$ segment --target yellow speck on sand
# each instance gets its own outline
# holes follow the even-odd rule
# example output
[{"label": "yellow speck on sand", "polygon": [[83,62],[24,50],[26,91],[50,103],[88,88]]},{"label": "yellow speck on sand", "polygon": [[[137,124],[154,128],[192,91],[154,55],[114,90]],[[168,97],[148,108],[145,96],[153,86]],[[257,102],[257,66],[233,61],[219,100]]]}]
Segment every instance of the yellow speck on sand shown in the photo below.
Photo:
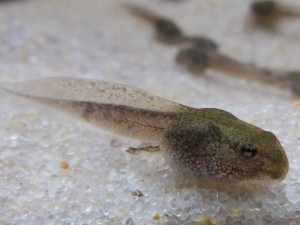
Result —
[{"label": "yellow speck on sand", "polygon": [[65,131],[63,132],[62,132],[60,136],[62,140],[64,140],[68,138],[69,136],[69,132]]},{"label": "yellow speck on sand", "polygon": [[153,220],[157,220],[156,221],[160,220],[160,216],[157,212],[153,217]]},{"label": "yellow speck on sand", "polygon": [[231,216],[236,217],[240,216],[241,213],[240,208],[236,207],[238,208],[232,208],[230,214]]},{"label": "yellow speck on sand", "polygon": [[294,104],[295,107],[300,107],[300,99],[298,102],[297,100]]},{"label": "yellow speck on sand", "polygon": [[63,169],[69,169],[70,167],[68,163],[66,162],[61,162],[60,167]]},{"label": "yellow speck on sand", "polygon": [[217,225],[216,221],[212,219],[208,216],[204,216],[202,220],[198,222],[198,225]]}]

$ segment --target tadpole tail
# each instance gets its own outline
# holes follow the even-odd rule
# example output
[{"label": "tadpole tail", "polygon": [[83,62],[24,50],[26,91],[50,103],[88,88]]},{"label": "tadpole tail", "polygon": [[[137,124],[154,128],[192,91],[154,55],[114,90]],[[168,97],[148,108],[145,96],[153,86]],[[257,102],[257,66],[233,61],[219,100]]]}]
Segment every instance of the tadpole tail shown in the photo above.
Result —
[{"label": "tadpole tail", "polygon": [[161,16],[155,13],[140,6],[135,5],[128,3],[121,3],[122,7],[126,9],[127,11],[136,16],[148,22],[155,22],[157,19],[162,18]]},{"label": "tadpole tail", "polygon": [[73,116],[86,121],[93,125],[121,135],[141,140],[155,141],[159,141],[162,133],[166,127],[171,121],[175,120],[179,111],[187,107],[154,95],[142,90],[128,85],[104,82],[103,81],[80,79],[64,77],[55,77],[29,81],[12,83],[4,83],[0,84],[0,88],[6,91],[33,101],[49,106],[53,107]]},{"label": "tadpole tail", "polygon": [[299,18],[300,16],[300,9],[299,7],[289,6],[284,5],[281,3],[277,3],[281,5],[278,5],[278,11],[280,15],[290,18]]},{"label": "tadpole tail", "polygon": [[260,82],[268,84],[276,84],[280,86],[284,85],[288,82],[289,78],[287,73],[285,72],[274,70],[262,68],[252,64],[243,63],[222,54],[213,53],[209,55],[209,64],[210,68],[217,70],[224,73],[229,76],[248,79],[248,80]]}]

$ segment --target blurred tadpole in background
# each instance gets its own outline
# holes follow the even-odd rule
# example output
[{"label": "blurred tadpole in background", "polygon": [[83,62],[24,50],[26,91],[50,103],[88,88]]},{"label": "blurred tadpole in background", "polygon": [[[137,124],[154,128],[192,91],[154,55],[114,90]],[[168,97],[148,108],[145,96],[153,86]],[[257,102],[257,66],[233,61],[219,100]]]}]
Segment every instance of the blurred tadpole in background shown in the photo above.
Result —
[{"label": "blurred tadpole in background", "polygon": [[150,23],[154,27],[155,33],[157,40],[165,44],[175,44],[194,45],[200,48],[210,50],[218,50],[218,44],[210,38],[203,36],[193,36],[187,35],[181,30],[177,24],[170,19],[153,12],[143,7],[127,3],[123,3],[122,6],[131,13],[136,16]]},{"label": "blurred tadpole in background", "polygon": [[253,18],[255,25],[265,29],[276,29],[280,21],[284,19],[300,19],[300,8],[297,6],[289,5],[285,3],[277,1],[267,0],[268,1],[263,1],[259,0],[261,1],[255,1],[251,4],[250,8]]},{"label": "blurred tadpole in background", "polygon": [[244,63],[216,51],[209,51],[195,47],[186,49],[180,50],[175,59],[176,63],[181,67],[191,73],[191,74],[198,75],[204,74],[205,71],[209,69],[215,70],[231,77],[257,82],[269,85],[275,85],[278,87],[290,88],[293,94],[300,96],[300,71],[283,71],[272,69],[264,68],[248,63]]}]

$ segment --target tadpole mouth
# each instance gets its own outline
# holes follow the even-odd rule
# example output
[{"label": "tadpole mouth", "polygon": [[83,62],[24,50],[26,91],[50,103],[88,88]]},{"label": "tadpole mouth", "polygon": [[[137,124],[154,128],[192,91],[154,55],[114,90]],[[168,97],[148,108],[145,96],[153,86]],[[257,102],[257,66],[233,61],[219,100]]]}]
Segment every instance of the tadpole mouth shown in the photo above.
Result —
[{"label": "tadpole mouth", "polygon": [[274,180],[275,181],[280,181],[284,180],[289,170],[289,168],[288,164],[286,165],[279,165],[273,170],[269,172],[269,175],[270,179]]},{"label": "tadpole mouth", "polygon": [[279,180],[281,177],[282,179],[282,174],[278,172],[276,172],[272,174],[271,177],[272,179]]},{"label": "tadpole mouth", "polygon": [[262,179],[265,179],[276,182],[281,181],[285,179],[287,174],[289,170],[289,162],[287,157],[283,149],[278,149],[282,151],[278,151],[276,155],[272,154],[274,156],[271,158],[269,158],[265,161],[263,166],[262,167]]},{"label": "tadpole mouth", "polygon": [[288,172],[289,168],[287,167],[288,168],[284,168],[279,171],[273,173],[271,177],[273,178],[271,179],[275,179],[279,181],[284,180]]}]

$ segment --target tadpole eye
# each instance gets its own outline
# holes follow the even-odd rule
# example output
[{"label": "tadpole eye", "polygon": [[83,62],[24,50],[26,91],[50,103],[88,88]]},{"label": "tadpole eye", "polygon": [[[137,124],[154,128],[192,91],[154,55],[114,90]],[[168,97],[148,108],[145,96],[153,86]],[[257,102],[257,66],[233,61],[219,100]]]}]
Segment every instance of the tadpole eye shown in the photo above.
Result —
[{"label": "tadpole eye", "polygon": [[254,146],[250,144],[246,144],[248,145],[243,145],[240,149],[241,152],[244,157],[248,158],[252,158],[256,156],[258,152],[258,149]]}]

